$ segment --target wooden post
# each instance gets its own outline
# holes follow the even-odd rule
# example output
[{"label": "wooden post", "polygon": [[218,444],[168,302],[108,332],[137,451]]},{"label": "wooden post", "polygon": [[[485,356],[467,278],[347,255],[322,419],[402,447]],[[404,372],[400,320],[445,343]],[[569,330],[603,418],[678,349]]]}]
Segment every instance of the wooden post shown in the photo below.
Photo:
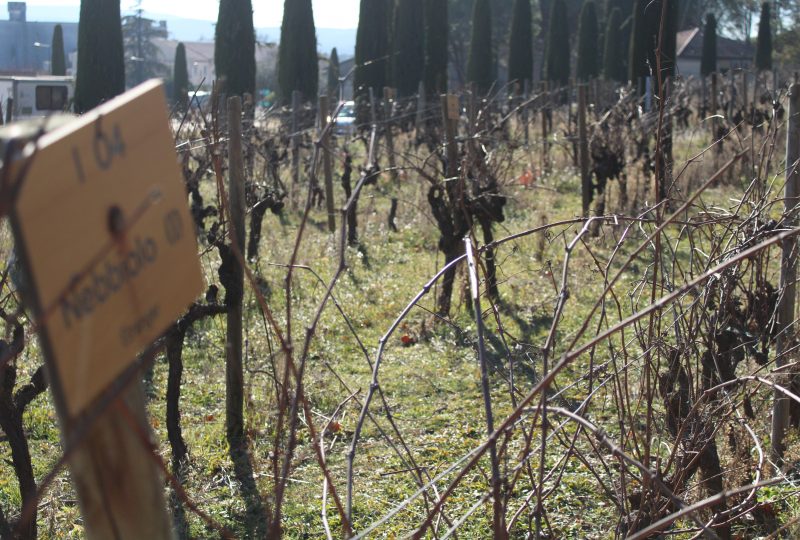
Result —
[{"label": "wooden post", "polygon": [[441,103],[443,119],[443,123],[445,128],[447,168],[446,173],[448,178],[452,178],[456,176],[458,171],[458,152],[456,140],[457,126],[458,118],[453,118],[453,103],[458,103],[458,97],[451,94],[441,95]]},{"label": "wooden post", "polygon": [[772,81],[773,99],[777,100],[779,80],[778,74],[777,70],[773,69],[772,72]]},{"label": "wooden post", "polygon": [[[378,123],[378,117],[375,94],[373,88],[369,87],[370,122],[373,128],[377,138],[377,131],[376,127]],[[377,165],[379,162],[379,153],[380,145],[375,143],[373,154],[374,161],[367,166]]]},{"label": "wooden post", "polygon": [[[132,419],[114,405],[97,419],[70,460],[70,470],[78,496],[84,521],[84,536],[89,539],[117,538],[133,540],[139,538],[174,539],[170,517],[166,509],[161,474],[156,468],[151,448],[144,448],[139,433],[129,424],[134,421],[140,432],[147,434],[154,445],[145,408],[144,393],[140,382],[136,382],[119,397],[130,412]],[[65,441],[69,441],[74,434],[76,426],[73,420],[62,420]]]},{"label": "wooden post", "polygon": [[529,122],[528,107],[527,103],[529,99],[530,91],[530,81],[525,78],[523,88],[523,95],[522,118],[524,134],[524,138],[526,149],[529,145]]},{"label": "wooden post", "polygon": [[[88,409],[76,414],[70,413],[62,386],[58,382],[59,372],[50,342],[43,338],[40,343],[45,360],[46,371],[61,429],[63,444],[67,452],[71,479],[76,492],[83,519],[83,537],[92,540],[112,538],[126,540],[144,539],[173,540],[172,522],[164,496],[164,480],[155,454],[156,445],[145,408],[145,399],[141,381],[141,363],[131,358],[131,364],[109,390],[100,395]],[[26,274],[25,284],[36,283],[29,272],[28,256],[21,240],[22,227],[15,209],[9,214],[21,270]],[[29,290],[30,296],[28,305],[37,320],[43,320],[46,316],[35,291]],[[57,119],[48,123],[50,130],[65,125]],[[10,121],[13,101],[9,98],[5,116]],[[123,387],[115,397],[114,390]]]},{"label": "wooden post", "polygon": [[[245,197],[246,205],[250,206],[255,203],[256,197],[254,192],[255,186],[252,181],[253,177],[255,154],[255,145],[251,144],[247,144],[243,146],[244,156],[244,164],[245,178],[249,180],[245,184]],[[252,94],[244,92],[242,102],[242,134],[252,134],[255,117],[255,103]]]},{"label": "wooden post", "polygon": [[[483,113],[481,116],[480,131],[488,132],[491,126],[492,120],[492,114],[495,108],[495,103],[487,97],[482,97],[480,101],[481,105],[479,110]],[[507,128],[507,124],[503,123],[503,132],[505,132]]]},{"label": "wooden post", "polygon": [[572,130],[573,126],[572,122],[578,120],[573,118],[572,102],[573,90],[575,87],[575,78],[570,78],[567,85],[566,89],[562,89],[562,92],[565,92],[566,96],[567,113],[567,117],[568,122],[567,124],[570,135],[575,134]]},{"label": "wooden post", "polygon": [[397,232],[395,221],[398,203],[397,194],[399,190],[399,180],[394,149],[393,132],[393,127],[391,122],[392,112],[392,108],[395,92],[393,88],[385,87],[383,91],[384,95],[385,129],[385,135],[388,153],[388,157],[393,193],[391,199],[391,203],[388,219],[388,225],[391,230]]},{"label": "wooden post", "polygon": [[746,70],[742,69],[741,76],[742,74],[742,91],[741,89],[742,97],[742,108],[746,111],[749,104],[748,95],[748,75]]},{"label": "wooden post", "polygon": [[330,149],[330,132],[325,130],[329,120],[330,102],[328,95],[319,97],[319,119],[320,131],[325,134],[320,141],[323,160],[323,168],[325,187],[326,208],[328,215],[328,224],[329,232],[333,233],[336,229],[336,220],[335,216],[336,212],[333,187],[332,165]]},{"label": "wooden post", "polygon": [[701,83],[701,106],[700,110],[704,112],[708,102],[707,78],[707,77],[702,75],[700,76]]},{"label": "wooden post", "polygon": [[[797,250],[798,244],[796,238],[790,238],[783,241],[779,290],[781,294],[778,307],[778,334],[776,342],[776,371],[788,363],[785,354],[791,347],[795,314],[796,281],[797,277]],[[798,196],[800,196],[800,173],[797,168],[800,158],[800,85],[793,84],[789,94],[789,116],[787,134],[786,159],[786,177],[784,197],[785,207],[784,211],[786,218],[781,228],[789,229],[797,227]],[[771,435],[772,459],[778,468],[782,467],[785,448],[784,437],[789,418],[789,399],[785,394],[775,390],[772,420],[772,431]]]},{"label": "wooden post", "polygon": [[587,84],[580,84],[578,87],[578,116],[579,158],[581,174],[582,196],[582,209],[584,217],[589,217],[592,194],[592,179],[590,170],[588,141],[586,119],[587,97]]},{"label": "wooden post", "polygon": [[[477,121],[479,108],[476,101],[476,95],[477,91],[474,83],[467,84],[467,104],[466,108],[467,122],[467,128],[466,132],[467,136],[466,152],[468,153],[468,162],[472,163],[472,159],[475,154],[476,135],[478,131]],[[489,111],[484,111],[485,114]]]},{"label": "wooden post", "polygon": [[217,113],[217,122],[220,136],[224,139],[224,136],[227,132],[227,112],[226,105],[227,107],[226,95],[224,91],[225,87],[224,81],[220,81],[218,85],[215,87],[218,92],[216,95],[216,101],[214,105]]},{"label": "wooden post", "polygon": [[8,97],[6,102],[6,106],[5,123],[8,124],[13,121],[13,111],[14,101],[12,97]]},{"label": "wooden post", "polygon": [[475,86],[472,82],[467,85],[467,134],[471,140],[475,135],[477,131],[477,116],[478,108],[476,102],[476,93]]},{"label": "wooden post", "polygon": [[375,99],[374,91],[372,87],[369,87],[369,93],[370,115],[371,122],[372,126],[377,124],[377,113]]},{"label": "wooden post", "polygon": [[245,92],[243,95],[242,109],[243,111],[243,118],[242,122],[243,126],[243,130],[247,130],[248,128],[252,128],[253,121],[253,117],[255,112],[255,105],[252,93]]},{"label": "wooden post", "polygon": [[424,82],[420,81],[418,89],[417,102],[417,106],[415,122],[415,128],[417,132],[417,136],[419,136],[420,130],[424,127],[425,117],[426,99]]},{"label": "wooden post", "polygon": [[299,188],[300,176],[300,149],[299,120],[298,115],[300,107],[301,93],[296,90],[292,92],[291,130],[292,129],[291,143],[292,153],[292,182],[290,190],[290,202],[293,207],[296,205],[296,195]]},{"label": "wooden post", "polygon": [[548,113],[550,102],[548,83],[546,81],[542,83],[542,100],[543,104],[541,108],[542,132],[542,172],[549,171],[549,154]]},{"label": "wooden post", "polygon": [[712,118],[717,115],[718,109],[718,77],[716,72],[711,73],[711,93],[710,116],[712,116],[711,123],[712,141],[716,141],[717,136],[716,129],[718,123],[716,118]]},{"label": "wooden post", "polygon": [[735,76],[733,70],[729,68],[728,75],[728,80],[729,94],[728,107],[726,112],[728,120],[732,118],[735,112],[736,106],[736,93]]},{"label": "wooden post", "polygon": [[[226,291],[227,315],[226,352],[226,427],[229,443],[232,448],[243,441],[244,430],[243,411],[243,396],[242,327],[244,273],[238,257],[232,257],[233,264],[231,270],[235,284],[232,290]],[[242,105],[240,97],[234,96],[228,99],[229,155],[229,176],[228,180],[230,224],[231,249],[243,254],[245,246],[245,218],[244,167],[242,149],[242,128],[241,119]]]}]

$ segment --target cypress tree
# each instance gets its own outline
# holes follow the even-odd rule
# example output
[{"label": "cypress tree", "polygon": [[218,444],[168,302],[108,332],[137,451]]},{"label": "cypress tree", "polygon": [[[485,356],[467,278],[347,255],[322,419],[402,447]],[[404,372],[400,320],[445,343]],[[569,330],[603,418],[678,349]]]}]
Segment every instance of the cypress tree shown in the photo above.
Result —
[{"label": "cypress tree", "polygon": [[388,36],[390,9],[390,0],[361,0],[355,50],[355,60],[356,66],[354,80],[354,87],[357,95],[364,99],[368,96],[369,88],[373,88],[375,95],[380,97],[387,80],[389,45]]},{"label": "cypress tree", "polygon": [[701,74],[706,77],[717,70],[717,25],[715,16],[709,12],[706,17],[703,39],[703,44],[701,60]]},{"label": "cypress tree", "polygon": [[472,19],[472,30],[467,68],[467,80],[475,85],[477,91],[482,94],[488,92],[494,82],[491,21],[491,9],[489,0],[475,0]]},{"label": "cypress tree", "polygon": [[392,84],[397,90],[399,96],[404,97],[415,94],[423,77],[425,56],[424,41],[420,39],[419,32],[424,23],[423,0],[398,0],[396,6],[394,14],[394,27],[392,49]]},{"label": "cypress tree", "polygon": [[51,75],[62,76],[66,75],[66,65],[63,36],[63,30],[61,25],[57,24],[54,28],[51,44]]},{"label": "cypress tree", "polygon": [[251,0],[220,0],[219,10],[215,33],[215,48],[214,55],[216,76],[224,81],[224,92],[229,95],[242,95],[246,93],[255,94],[255,36],[253,22]]},{"label": "cypress tree", "polygon": [[[637,0],[634,11],[629,56],[629,79],[635,82],[645,77],[652,75],[657,78],[656,70],[660,64],[662,80],[674,75],[676,55],[676,41],[679,7],[679,0]],[[666,16],[663,22],[663,37],[660,36],[662,25],[662,13]],[[660,48],[661,58],[656,59],[656,53]],[[665,14],[663,2],[667,2]]]},{"label": "cypress tree", "polygon": [[587,0],[583,5],[580,14],[579,24],[578,51],[576,75],[579,80],[586,81],[596,77],[599,73],[598,58],[598,26],[595,2],[592,0]]},{"label": "cypress tree", "polygon": [[530,0],[514,0],[509,41],[508,77],[510,81],[520,81],[520,89],[525,80],[531,81],[533,74],[533,55],[532,18]]},{"label": "cypress tree", "polygon": [[[647,8],[652,10],[651,15],[652,50],[651,54],[653,69],[657,68],[659,64],[656,61],[656,52],[659,47],[659,39],[661,39],[660,48],[661,56],[660,63],[662,79],[674,76],[676,63],[676,41],[680,0],[653,0]],[[663,2],[667,2],[663,31],[663,36],[660,37],[661,19],[664,12]]]},{"label": "cypress tree", "polygon": [[759,72],[764,71],[768,71],[772,69],[772,43],[771,20],[771,12],[769,2],[762,2],[759,24],[755,62],[756,67]]},{"label": "cypress tree", "polygon": [[125,91],[125,77],[123,44],[119,1],[99,0],[81,0],[78,39],[78,69],[75,86],[75,110],[79,113],[85,112],[105,101]]},{"label": "cypress tree", "polygon": [[632,16],[634,2],[631,0],[606,0],[604,12],[606,21],[610,18],[614,9],[620,9],[620,25],[628,17]]},{"label": "cypress tree", "polygon": [[[663,100],[668,87],[668,78],[672,77],[675,71],[676,39],[679,10],[679,0],[648,0],[645,15],[647,27],[647,53],[653,72],[654,93]],[[672,123],[668,121],[663,124],[663,131],[661,135],[661,146],[655,162],[658,185],[657,201],[667,200],[669,194],[668,190],[673,160],[673,154]],[[662,55],[659,59],[656,55],[657,51]],[[662,25],[662,15],[664,19]],[[660,68],[660,72],[655,71]]]},{"label": "cypress tree", "polygon": [[568,85],[570,73],[570,63],[569,30],[567,8],[564,0],[554,0],[551,10],[549,22],[545,66],[545,78],[549,81],[564,86]]},{"label": "cypress tree", "polygon": [[629,73],[628,77],[630,81],[636,82],[641,78],[649,76],[648,56],[647,52],[649,39],[644,9],[649,0],[634,0],[635,2],[633,17],[633,23],[630,40],[628,68],[629,66]]},{"label": "cypress tree", "polygon": [[279,98],[282,103],[287,103],[291,100],[292,92],[296,90],[300,92],[304,100],[315,100],[318,92],[318,71],[317,46],[312,5],[311,0],[285,0],[279,49],[278,70]]},{"label": "cypress tree", "polygon": [[623,53],[622,42],[620,38],[620,25],[621,13],[619,8],[614,8],[611,12],[608,18],[605,35],[603,73],[605,79],[618,82],[624,82],[627,78],[623,61]]},{"label": "cypress tree", "polygon": [[426,93],[433,96],[447,92],[448,84],[448,42],[449,28],[447,0],[425,0],[425,11],[424,15],[425,23],[425,62],[424,77]]},{"label": "cypress tree", "polygon": [[340,69],[337,49],[335,46],[331,52],[329,59],[329,64],[327,78],[327,94],[334,100],[339,100],[339,85]]},{"label": "cypress tree", "polygon": [[189,80],[187,62],[185,47],[183,43],[178,43],[175,54],[174,64],[173,79],[174,93],[173,98],[179,110],[185,111],[188,105]]},{"label": "cypress tree", "polygon": [[621,58],[621,62],[625,74],[622,80],[627,80],[628,72],[628,53],[633,20],[633,13],[636,0],[606,0],[604,12],[604,29],[608,22],[614,9],[619,9],[620,13],[618,36]]}]

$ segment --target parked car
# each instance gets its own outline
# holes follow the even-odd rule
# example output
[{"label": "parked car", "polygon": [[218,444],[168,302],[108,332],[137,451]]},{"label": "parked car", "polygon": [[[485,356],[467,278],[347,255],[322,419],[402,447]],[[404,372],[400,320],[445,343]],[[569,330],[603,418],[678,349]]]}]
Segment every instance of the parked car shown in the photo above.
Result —
[{"label": "parked car", "polygon": [[189,100],[190,108],[204,112],[208,112],[211,102],[211,92],[200,90],[196,91],[192,90],[187,93]]},{"label": "parked car", "polygon": [[336,134],[350,136],[354,134],[356,130],[356,120],[355,103],[352,101],[346,101],[342,106],[336,119],[335,124],[334,131]]}]

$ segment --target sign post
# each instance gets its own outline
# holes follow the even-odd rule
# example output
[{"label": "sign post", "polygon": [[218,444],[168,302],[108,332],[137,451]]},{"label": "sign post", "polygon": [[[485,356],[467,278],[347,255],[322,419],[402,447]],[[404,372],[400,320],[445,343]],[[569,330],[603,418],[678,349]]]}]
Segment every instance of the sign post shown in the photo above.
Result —
[{"label": "sign post", "polygon": [[459,104],[457,96],[450,94],[441,95],[441,101],[446,140],[446,154],[447,162],[446,173],[449,179],[455,177],[458,173],[458,149],[456,141],[457,129],[459,116]]},{"label": "sign post", "polygon": [[124,374],[130,377],[138,353],[153,343],[199,294],[203,286],[193,225],[168,123],[165,93],[160,81],[150,81],[82,116],[39,137],[32,153],[6,165],[13,180],[21,176],[14,187],[11,219],[17,253],[27,276],[25,299],[35,318],[65,442],[70,450],[69,463],[83,513],[86,538],[173,538],[164,500],[163,485],[153,451],[140,382],[122,386],[121,394],[107,406],[102,402]]}]

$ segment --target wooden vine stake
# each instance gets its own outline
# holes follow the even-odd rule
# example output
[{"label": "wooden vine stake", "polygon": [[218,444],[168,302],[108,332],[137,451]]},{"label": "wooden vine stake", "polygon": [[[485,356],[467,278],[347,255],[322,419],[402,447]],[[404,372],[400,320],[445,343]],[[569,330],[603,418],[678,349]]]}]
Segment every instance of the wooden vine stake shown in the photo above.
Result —
[{"label": "wooden vine stake", "polygon": [[523,134],[525,143],[525,147],[528,148],[529,144],[529,112],[527,103],[530,97],[530,83],[529,79],[525,79],[523,87],[523,104],[522,111]]},{"label": "wooden vine stake", "polygon": [[549,83],[545,80],[541,85],[541,93],[543,97],[543,104],[541,108],[542,134],[542,172],[549,172],[550,165],[549,162],[549,125],[551,121],[550,113],[551,99],[549,88]]},{"label": "wooden vine stake", "polygon": [[590,169],[588,140],[586,119],[587,99],[587,84],[578,84],[578,115],[579,149],[579,160],[581,175],[582,197],[582,212],[584,217],[589,217],[592,194],[592,177]]},{"label": "wooden vine stake", "polygon": [[445,126],[447,168],[446,173],[449,179],[456,176],[458,171],[458,149],[456,141],[457,129],[458,121],[460,116],[458,96],[451,94],[441,95],[441,102],[444,126]]},{"label": "wooden vine stake", "polygon": [[292,159],[292,181],[290,191],[290,201],[292,208],[296,207],[297,199],[297,193],[299,189],[300,177],[300,152],[301,150],[299,130],[300,123],[299,114],[301,106],[301,93],[295,89],[292,93],[292,107],[291,120],[292,132],[291,137]]},{"label": "wooden vine stake", "polygon": [[[244,273],[239,256],[234,256],[231,270],[233,289],[226,292],[227,316],[226,343],[226,426],[228,439],[232,449],[242,443],[244,435],[243,405],[244,401],[243,378],[243,329],[242,325],[243,307]],[[229,134],[229,181],[228,186],[229,196],[231,249],[243,255],[245,243],[245,214],[244,169],[242,146],[242,102],[239,96],[229,97],[227,103]]]},{"label": "wooden vine stake", "polygon": [[748,92],[748,74],[745,69],[741,69],[741,83],[742,109],[746,112],[749,105]]},{"label": "wooden vine stake", "polygon": [[336,229],[336,221],[335,216],[336,212],[333,187],[333,179],[332,164],[330,146],[330,130],[325,129],[329,121],[330,101],[328,96],[320,96],[319,101],[319,124],[322,137],[320,142],[323,160],[323,168],[325,187],[325,197],[329,232],[333,233]]},{"label": "wooden vine stake", "polygon": [[395,98],[396,90],[385,86],[384,91],[385,123],[385,134],[390,171],[390,175],[393,193],[391,200],[390,211],[388,217],[388,225],[391,231],[397,232],[397,227],[395,221],[398,204],[397,194],[399,190],[399,181],[394,144],[392,119],[392,108]]},{"label": "wooden vine stake", "polygon": [[[785,354],[791,349],[795,314],[795,306],[797,271],[797,240],[793,237],[783,241],[779,291],[782,292],[778,307],[778,335],[776,341],[776,371],[780,372],[782,367],[789,363]],[[793,228],[798,226],[798,198],[800,194],[800,171],[798,171],[798,160],[800,160],[800,85],[792,84],[789,95],[789,114],[787,134],[786,161],[786,177],[784,199],[785,206],[784,213],[786,217],[783,228]],[[783,464],[783,456],[785,448],[784,437],[789,418],[789,398],[783,393],[776,390],[774,397],[771,438],[772,461],[779,469]]]},{"label": "wooden vine stake", "polygon": [[[173,537],[156,450],[145,411],[138,354],[147,347],[150,360],[155,352],[153,343],[203,289],[193,224],[167,118],[167,105],[162,82],[150,81],[76,119],[71,119],[38,138],[35,151],[7,164],[3,174],[15,183],[11,214],[16,249],[25,277],[23,296],[37,327],[72,477],[83,514],[84,536],[91,539],[168,539]],[[10,126],[3,138],[14,144],[16,126]]]},{"label": "wooden vine stake", "polygon": [[417,103],[417,107],[415,119],[415,129],[419,135],[425,124],[426,104],[426,99],[424,82],[421,80],[418,86]]},{"label": "wooden vine stake", "polygon": [[712,118],[710,123],[712,142],[717,142],[717,130],[718,122],[716,117],[718,113],[718,95],[719,91],[718,84],[718,76],[716,72],[711,73],[711,94],[710,115]]}]

